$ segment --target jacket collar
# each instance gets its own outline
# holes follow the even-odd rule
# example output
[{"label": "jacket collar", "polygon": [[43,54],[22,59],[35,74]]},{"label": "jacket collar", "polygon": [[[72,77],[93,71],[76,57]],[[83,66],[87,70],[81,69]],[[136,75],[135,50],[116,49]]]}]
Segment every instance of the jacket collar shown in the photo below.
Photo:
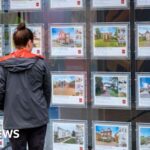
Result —
[{"label": "jacket collar", "polygon": [[12,58],[39,58],[44,59],[44,56],[31,53],[27,48],[21,48],[23,49],[18,49],[6,56],[0,58],[0,62],[5,61]]}]

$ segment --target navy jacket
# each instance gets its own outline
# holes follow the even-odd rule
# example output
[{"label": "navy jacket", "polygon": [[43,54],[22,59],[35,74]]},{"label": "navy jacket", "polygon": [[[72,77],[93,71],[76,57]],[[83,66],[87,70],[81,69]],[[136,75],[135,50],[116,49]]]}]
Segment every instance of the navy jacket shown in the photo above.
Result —
[{"label": "navy jacket", "polygon": [[4,129],[17,129],[32,128],[41,126],[48,123],[49,119],[48,114],[48,108],[50,104],[51,89],[50,86],[50,71],[47,64],[44,59],[43,59],[39,57],[35,57],[33,58],[11,58],[0,62],[0,102],[1,104],[4,99]]}]

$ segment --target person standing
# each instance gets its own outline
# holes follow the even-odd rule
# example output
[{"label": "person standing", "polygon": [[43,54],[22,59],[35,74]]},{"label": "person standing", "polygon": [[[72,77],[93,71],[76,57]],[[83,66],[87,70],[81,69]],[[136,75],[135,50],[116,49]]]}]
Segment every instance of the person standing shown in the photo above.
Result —
[{"label": "person standing", "polygon": [[11,137],[10,140],[13,150],[26,150],[27,143],[29,150],[43,150],[47,124],[49,121],[48,113],[48,109],[50,104],[51,89],[50,85],[50,71],[46,62],[43,56],[34,54],[31,52],[33,47],[34,40],[34,36],[31,30],[26,27],[25,23],[20,23],[17,28],[13,35],[13,40],[16,50],[7,56],[0,58],[0,105],[4,112],[4,130],[19,130],[19,138],[15,138]]}]

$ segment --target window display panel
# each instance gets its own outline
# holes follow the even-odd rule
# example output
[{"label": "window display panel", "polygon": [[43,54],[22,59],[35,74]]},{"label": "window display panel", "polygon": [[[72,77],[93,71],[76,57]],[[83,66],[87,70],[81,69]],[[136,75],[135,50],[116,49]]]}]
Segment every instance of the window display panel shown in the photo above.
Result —
[{"label": "window display panel", "polygon": [[51,103],[52,105],[67,106],[73,107],[74,106],[81,107],[85,107],[86,105],[86,74],[83,72],[52,72],[51,76],[51,80],[52,86],[51,84],[52,90],[52,99]]},{"label": "window display panel", "polygon": [[85,0],[70,0],[72,1],[68,0],[50,0],[50,8],[60,8],[58,9],[63,8],[73,8],[78,9],[79,8],[83,8],[83,4],[84,2],[83,1]]},{"label": "window display panel", "polygon": [[94,107],[103,108],[116,108],[125,109],[130,108],[130,88],[129,90],[130,85],[129,81],[130,77],[129,73],[118,73],[96,72],[98,73],[93,73],[93,85],[92,89],[93,93],[93,105]]},{"label": "window display panel", "polygon": [[138,73],[137,76],[137,108],[143,109],[141,108],[145,109],[148,108],[146,109],[150,109],[150,74],[148,73]]},{"label": "window display panel", "polygon": [[128,0],[91,0],[92,2],[92,8],[102,8],[100,9],[109,8],[127,8],[128,6]]},{"label": "window display panel", "polygon": [[130,140],[131,140],[129,132],[130,128],[130,124],[128,123],[110,122],[106,122],[94,121],[93,124],[93,140],[94,150],[127,150],[131,150],[130,147]]},{"label": "window display panel", "polygon": [[68,24],[59,24],[55,25],[50,25],[49,30],[50,39],[49,37],[50,49],[50,55],[51,57],[64,58],[68,58],[66,59],[73,58],[84,58],[85,54],[85,30],[84,25],[80,24],[76,25]]},{"label": "window display panel", "polygon": [[0,12],[2,9],[2,0],[0,0]]},{"label": "window display panel", "polygon": [[137,26],[137,37],[136,35],[137,39],[137,58],[144,58],[144,59],[146,58],[150,58],[150,49],[149,51],[150,47],[150,23],[138,23]]},{"label": "window display panel", "polygon": [[128,28],[128,24],[115,24],[107,23],[99,24],[101,23],[92,26],[92,43],[93,57],[96,58],[104,58],[102,59],[111,58],[111,59],[116,58],[120,59],[124,58],[124,59],[129,57],[129,48],[128,41],[129,43]]},{"label": "window display panel", "polygon": [[10,0],[10,10],[18,10],[22,11],[23,10],[38,10],[42,8],[41,4],[42,6],[42,4],[41,0]]},{"label": "window display panel", "polygon": [[52,150],[86,150],[86,121],[67,120],[66,120],[52,120],[51,126],[52,130],[51,132],[52,134]]},{"label": "window display panel", "polygon": [[0,56],[3,56],[3,27],[4,26],[0,25]]},{"label": "window display panel", "polygon": [[149,7],[150,9],[150,1],[148,0],[135,0],[136,4],[136,7]]},{"label": "window display panel", "polygon": [[[37,25],[39,24],[34,25],[30,25],[32,24],[26,26],[33,32],[34,36],[34,40],[32,52],[36,54],[42,55],[43,53],[44,55],[43,42],[43,25]],[[13,34],[15,31],[17,26],[15,25],[10,25],[9,28],[9,33],[10,31],[9,35],[10,34],[9,38],[10,42],[10,50],[12,53],[15,49],[13,41]]]},{"label": "window display panel", "polygon": [[149,142],[150,138],[149,140],[150,136],[150,124],[146,123],[137,123],[137,150],[149,150],[150,149]]}]

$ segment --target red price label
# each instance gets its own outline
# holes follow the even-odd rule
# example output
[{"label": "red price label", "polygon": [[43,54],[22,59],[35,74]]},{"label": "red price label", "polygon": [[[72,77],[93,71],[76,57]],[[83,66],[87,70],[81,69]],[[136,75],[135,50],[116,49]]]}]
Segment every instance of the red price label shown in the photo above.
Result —
[{"label": "red price label", "polygon": [[37,50],[37,54],[40,54],[40,50]]},{"label": "red price label", "polygon": [[80,5],[81,4],[80,0],[77,0],[77,5]]},{"label": "red price label", "polygon": [[39,5],[39,3],[36,3],[37,8]]},{"label": "red price label", "polygon": [[78,50],[78,54],[81,54],[81,50]]},{"label": "red price label", "polygon": [[80,104],[83,100],[82,98],[79,98],[79,99]]},{"label": "red price label", "polygon": [[125,104],[126,104],[126,100],[122,100],[122,103]]},{"label": "red price label", "polygon": [[80,150],[83,150],[83,147],[80,147]]},{"label": "red price label", "polygon": [[125,54],[125,49],[122,49],[122,54]]},{"label": "red price label", "polygon": [[125,2],[125,0],[121,0],[121,4],[124,4]]}]

